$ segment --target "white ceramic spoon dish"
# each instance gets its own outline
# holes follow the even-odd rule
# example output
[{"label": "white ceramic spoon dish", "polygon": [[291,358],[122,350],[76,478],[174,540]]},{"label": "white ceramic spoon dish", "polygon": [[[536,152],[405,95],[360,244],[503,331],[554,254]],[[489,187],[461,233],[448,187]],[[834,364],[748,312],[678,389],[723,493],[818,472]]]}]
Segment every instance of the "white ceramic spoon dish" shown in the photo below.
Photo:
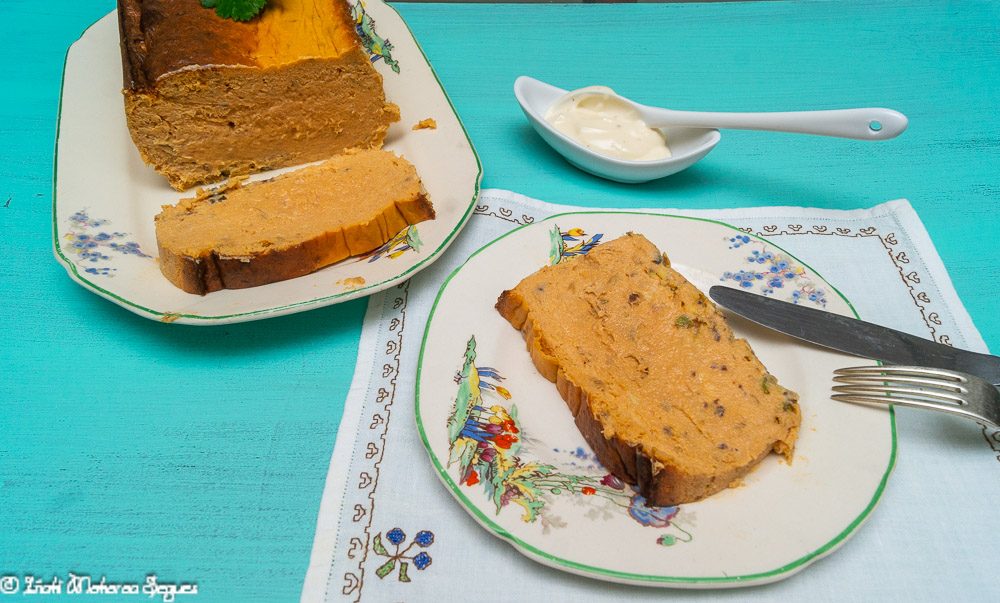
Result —
[{"label": "white ceramic spoon dish", "polygon": [[909,120],[902,114],[887,108],[865,108],[815,111],[743,113],[678,111],[642,105],[614,93],[614,98],[631,106],[648,126],[662,131],[672,154],[669,158],[647,161],[639,161],[615,158],[595,151],[562,133],[545,119],[547,110],[569,96],[593,94],[609,96],[609,88],[594,86],[569,92],[527,76],[521,76],[514,83],[515,95],[529,121],[543,139],[575,166],[600,177],[627,183],[645,182],[673,174],[689,167],[709,153],[721,138],[718,128],[785,132],[868,140],[886,140],[897,136],[905,130]]}]

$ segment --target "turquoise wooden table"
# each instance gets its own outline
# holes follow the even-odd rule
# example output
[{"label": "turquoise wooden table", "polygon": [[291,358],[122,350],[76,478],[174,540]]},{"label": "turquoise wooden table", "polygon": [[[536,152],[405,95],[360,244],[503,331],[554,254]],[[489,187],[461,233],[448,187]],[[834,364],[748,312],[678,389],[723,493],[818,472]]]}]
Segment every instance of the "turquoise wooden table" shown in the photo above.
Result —
[{"label": "turquoise wooden table", "polygon": [[[686,208],[792,205],[853,209],[905,196],[920,214],[969,312],[992,350],[1000,350],[997,286],[1000,281],[1000,181],[998,104],[1000,89],[1000,5],[983,1],[874,0],[870,1],[593,5],[397,4],[447,89],[483,161],[483,187],[506,188],[548,201],[583,205]],[[0,6],[2,110],[0,217],[3,227],[0,412],[0,575],[65,578],[70,571],[118,582],[142,582],[149,573],[169,582],[198,583],[197,601],[296,600],[308,562],[319,501],[354,363],[365,300],[264,321],[204,328],[156,323],[130,313],[75,285],[51,256],[52,156],[63,55],[85,28],[115,7],[111,0],[81,2],[6,0]],[[602,82],[633,98],[683,109],[755,111],[885,105],[909,115],[910,127],[901,138],[881,144],[750,132],[728,132],[707,160],[674,177],[637,187],[612,183],[579,173],[543,144],[528,127],[510,92],[513,80],[525,73],[567,88]]]}]

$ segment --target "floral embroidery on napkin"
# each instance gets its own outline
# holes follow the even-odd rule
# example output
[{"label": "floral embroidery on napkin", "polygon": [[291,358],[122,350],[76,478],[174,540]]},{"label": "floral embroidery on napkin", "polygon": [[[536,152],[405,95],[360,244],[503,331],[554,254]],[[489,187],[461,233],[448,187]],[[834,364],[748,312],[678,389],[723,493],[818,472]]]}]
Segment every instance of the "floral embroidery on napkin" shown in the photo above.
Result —
[{"label": "floral embroidery on napkin", "polygon": [[418,532],[412,542],[405,549],[399,550],[407,537],[402,529],[395,527],[384,534],[391,545],[395,546],[395,552],[390,553],[383,542],[381,532],[373,538],[373,549],[377,555],[389,558],[375,571],[380,580],[391,574],[398,567],[398,581],[403,582],[411,582],[407,571],[410,562],[419,570],[423,570],[432,564],[432,559],[424,550],[414,554],[408,554],[414,545],[424,549],[434,543],[434,534],[426,530]]}]

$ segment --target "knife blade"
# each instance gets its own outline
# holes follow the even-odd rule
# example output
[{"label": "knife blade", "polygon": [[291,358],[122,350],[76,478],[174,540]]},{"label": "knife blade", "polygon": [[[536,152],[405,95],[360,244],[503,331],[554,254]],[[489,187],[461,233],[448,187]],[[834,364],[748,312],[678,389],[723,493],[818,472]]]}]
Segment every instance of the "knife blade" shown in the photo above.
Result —
[{"label": "knife blade", "polygon": [[712,286],[708,295],[721,306],[752,321],[779,332],[832,349],[891,364],[924,366],[956,370],[975,375],[1000,386],[1000,357],[963,350],[875,324],[817,309],[810,308],[730,287]]}]

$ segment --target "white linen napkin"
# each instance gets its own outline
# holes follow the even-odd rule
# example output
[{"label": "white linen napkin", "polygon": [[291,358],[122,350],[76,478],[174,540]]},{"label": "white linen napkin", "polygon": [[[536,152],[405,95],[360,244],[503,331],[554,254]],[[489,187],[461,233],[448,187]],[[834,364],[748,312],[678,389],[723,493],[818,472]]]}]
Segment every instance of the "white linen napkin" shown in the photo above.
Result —
[{"label": "white linen napkin", "polygon": [[[973,600],[985,596],[1000,561],[1000,550],[991,542],[1000,531],[1000,515],[993,506],[1000,497],[1000,432],[984,430],[969,422],[913,409],[897,408],[898,459],[880,504],[862,528],[835,553],[778,583],[741,589],[663,592],[660,588],[622,585],[573,575],[538,564],[479,526],[450,495],[435,474],[414,424],[414,394],[417,360],[428,313],[445,278],[477,249],[513,228],[559,213],[588,209],[549,204],[504,190],[482,190],[474,215],[454,244],[438,261],[406,282],[369,298],[355,375],[348,395],[322,499],[310,563],[302,593],[304,601],[630,601],[674,596],[748,600]],[[713,210],[630,210],[714,219],[765,237],[809,265],[848,298],[862,318],[969,350],[988,351],[957,295],[926,230],[907,200],[896,200],[863,210],[837,211],[790,207]],[[406,568],[387,564],[396,543],[409,548]]]}]

